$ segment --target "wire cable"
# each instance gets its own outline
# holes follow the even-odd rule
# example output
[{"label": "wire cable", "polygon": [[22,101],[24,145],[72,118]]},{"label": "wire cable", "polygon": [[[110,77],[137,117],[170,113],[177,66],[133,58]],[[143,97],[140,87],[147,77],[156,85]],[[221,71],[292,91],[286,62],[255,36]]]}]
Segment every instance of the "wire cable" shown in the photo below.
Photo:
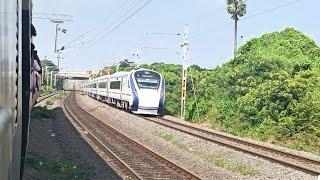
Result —
[{"label": "wire cable", "polygon": [[[95,27],[89,30],[84,33],[83,33],[73,40],[65,45],[65,48],[70,48],[70,45],[77,41],[81,39],[85,36],[91,32],[92,32],[98,29],[99,28]],[[102,21],[105,22],[108,20],[115,14],[120,10],[127,4],[129,0],[125,0],[120,6],[107,17]]]},{"label": "wire cable", "polygon": [[[125,13],[114,21],[109,25],[102,29],[104,30],[102,30],[103,32],[106,31],[111,27],[122,19],[127,16],[128,13],[137,7],[138,7],[138,5],[142,2],[144,1],[140,1],[134,4],[133,5],[132,7],[128,9]],[[99,35],[98,33],[95,37],[90,40],[89,40],[85,43],[87,44],[96,40],[96,37],[97,39]]]},{"label": "wire cable", "polygon": [[[292,1],[287,3],[270,9],[262,11],[252,15],[241,18],[238,19],[241,21],[245,21],[252,18],[259,16],[264,15],[271,12],[275,11],[282,8],[290,6],[299,2],[304,1],[302,0],[294,0],[296,1]],[[191,35],[189,38],[193,38],[200,35],[204,33],[205,32],[198,32],[200,33],[192,34]],[[223,26],[219,26],[221,27],[217,27],[214,29],[224,29],[227,27]]]},{"label": "wire cable", "polygon": [[299,2],[303,0],[295,0],[297,1],[293,1],[279,6],[263,11],[249,16],[243,17],[245,18],[241,18],[239,19],[243,21],[244,20],[245,20],[258,16],[266,14],[277,10],[282,8],[290,6]]},{"label": "wire cable", "polygon": [[[126,22],[139,12],[154,0],[148,0],[148,1],[144,3],[141,7],[136,10],[130,15],[122,21],[117,25],[110,30],[99,38],[96,42],[97,42],[103,39],[107,36],[109,35],[117,29]],[[95,45],[97,44],[94,44],[88,47],[89,48],[90,48],[94,46]]]},{"label": "wire cable", "polygon": [[[105,32],[106,31],[111,27],[122,19],[127,16],[128,13],[137,7],[138,7],[139,4],[143,2],[143,0],[141,1],[139,1],[135,3],[130,4],[132,5],[131,8],[130,8],[118,18],[110,24],[102,29],[102,32]],[[86,44],[90,44],[92,42],[97,41],[97,39],[100,33],[97,33],[94,37],[89,40],[86,40],[88,41],[78,43],[72,46],[69,46],[66,48],[70,49],[68,48],[73,48],[77,46],[78,45],[82,45],[84,46]],[[114,11],[115,12],[117,11],[122,8],[123,5],[127,2],[129,1],[125,1],[118,9],[118,10]]]},{"label": "wire cable", "polygon": [[[82,51],[80,52],[81,54],[85,53],[87,49],[88,49],[96,45],[97,43],[98,42],[102,40],[107,36],[109,35],[117,29],[123,24],[129,20],[135,15],[139,12],[149,4],[154,0],[148,0],[141,6],[132,13],[127,17],[123,20],[117,25],[110,30],[108,31],[97,39],[92,39],[85,42],[79,43],[76,45],[82,44],[82,45],[91,43],[91,42],[95,41],[96,42],[86,47],[82,47],[86,49],[86,50]],[[136,7],[139,4],[144,1],[139,1],[141,2],[137,3],[131,8],[122,16],[112,23],[113,24],[115,24],[124,17],[126,16],[126,14]],[[106,27],[105,29],[107,29]]]}]

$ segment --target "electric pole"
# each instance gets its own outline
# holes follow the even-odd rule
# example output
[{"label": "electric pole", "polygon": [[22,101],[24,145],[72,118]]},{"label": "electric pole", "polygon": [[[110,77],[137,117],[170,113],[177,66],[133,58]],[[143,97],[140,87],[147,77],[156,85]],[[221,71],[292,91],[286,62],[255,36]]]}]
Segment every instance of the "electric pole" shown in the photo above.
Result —
[{"label": "electric pole", "polygon": [[34,14],[33,12],[33,18],[40,19],[49,19],[50,21],[51,22],[55,24],[55,29],[54,46],[54,53],[57,53],[58,67],[59,71],[60,69],[60,55],[62,50],[64,50],[64,46],[59,49],[58,48],[58,39],[59,31],[66,33],[66,29],[61,29],[61,24],[62,24],[66,21],[73,21],[73,17],[69,15],[61,14],[57,14],[39,13],[35,12]]},{"label": "electric pole", "polygon": [[116,61],[116,72],[119,72],[120,60],[120,58],[116,55],[113,56],[115,63]]},{"label": "electric pole", "polygon": [[[184,33],[179,33],[175,34],[169,33],[161,33],[163,32],[157,33],[147,33],[147,35],[156,35],[175,36],[181,36],[183,37],[183,41],[180,47],[181,47],[183,52],[182,74],[181,81],[182,79],[181,88],[181,119],[185,119],[185,107],[186,103],[187,87],[187,72],[188,68],[189,50],[189,30],[188,25],[185,25],[185,29]],[[152,48],[155,49],[167,49],[165,48]]]},{"label": "electric pole", "polygon": [[54,53],[57,53],[58,51],[57,47],[58,37],[58,33],[60,30],[60,25],[64,23],[63,22],[62,20],[50,20],[51,22],[56,24],[55,27],[55,31],[54,46]]},{"label": "electric pole", "polygon": [[58,62],[57,67],[58,65],[58,69],[60,72],[60,59],[62,59],[61,56],[61,52],[59,50],[57,53],[57,58]]},{"label": "electric pole", "polygon": [[136,68],[139,68],[140,55],[140,51],[139,48],[136,48],[136,52],[132,55],[136,56]]},{"label": "electric pole", "polygon": [[183,51],[183,63],[182,78],[181,95],[181,118],[184,119],[185,119],[185,109],[187,90],[187,73],[188,67],[189,49],[189,41],[188,43],[189,30],[187,24],[185,27],[185,31],[183,35],[183,42],[181,45],[181,47]]},{"label": "electric pole", "polygon": [[51,71],[50,74],[50,84],[53,89],[53,71]]}]

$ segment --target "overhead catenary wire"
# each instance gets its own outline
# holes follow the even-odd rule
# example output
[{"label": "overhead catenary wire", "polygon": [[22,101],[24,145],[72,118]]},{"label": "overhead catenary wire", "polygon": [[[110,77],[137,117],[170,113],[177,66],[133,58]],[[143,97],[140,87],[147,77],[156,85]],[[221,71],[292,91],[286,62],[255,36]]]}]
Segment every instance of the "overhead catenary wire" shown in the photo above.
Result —
[{"label": "overhead catenary wire", "polygon": [[[126,18],[123,20],[117,25],[111,29],[101,36],[96,40],[96,43],[101,40],[108,36],[109,35],[116,30],[122,25],[130,19],[139,12],[145,7],[153,1],[154,0],[149,0],[147,1],[139,8],[132,13]],[[97,44],[94,44],[88,47],[89,48],[90,48],[96,45]]]},{"label": "overhead catenary wire", "polygon": [[260,12],[257,13],[252,15],[241,18],[240,20],[243,20],[241,21],[245,20],[258,16],[266,14],[277,10],[282,8],[290,6],[299,2],[304,1],[302,0],[294,0],[296,1],[292,1],[287,3],[273,8]]},{"label": "overhead catenary wire", "polygon": [[[255,17],[267,14],[280,9],[287,7],[300,2],[304,0],[294,0],[296,1],[291,1],[285,4],[280,5],[263,11],[247,16],[240,18],[238,19],[241,21],[245,21],[249,19],[251,19]],[[200,33],[192,34],[191,34],[189,38],[193,38],[202,34],[206,32],[198,32]],[[225,26],[220,26],[218,27],[214,28],[216,29],[224,29],[228,27]]]},{"label": "overhead catenary wire", "polygon": [[[78,41],[91,32],[92,32],[98,29],[98,27],[95,27],[81,34],[73,40],[66,44],[65,47],[66,48],[70,48],[70,45],[73,44],[73,43]],[[102,21],[105,22],[110,19],[110,18],[124,7],[129,1],[130,0],[125,0],[125,1],[121,3],[119,7],[115,10],[107,17]]]},{"label": "overhead catenary wire", "polygon": [[[134,3],[132,7],[131,5],[131,9],[130,7],[126,12],[122,14],[123,15],[119,17],[115,20],[109,25],[104,28],[103,28],[102,32],[104,32],[111,28],[114,25],[121,21],[121,19],[125,18],[129,12],[130,12],[134,9],[137,8],[140,3],[144,1],[139,1],[135,3]],[[87,44],[96,40],[99,39],[99,34],[98,34],[93,38],[92,38],[89,40],[85,42]]]},{"label": "overhead catenary wire", "polygon": [[[140,11],[154,0],[148,0],[141,6],[138,9],[135,8],[139,7],[137,6],[143,2],[144,1],[135,2],[137,3],[132,4],[131,8],[130,8],[121,16],[114,21],[109,25],[102,30],[104,31],[108,30],[106,33],[100,36],[97,35],[89,40],[88,40],[84,42],[77,43],[76,45],[85,45],[94,42],[93,44],[86,46],[88,47],[82,47],[87,49],[92,47],[96,45],[96,43],[103,39],[117,29]],[[130,12],[135,9],[137,9],[135,11],[133,12],[128,16],[126,15]],[[125,19],[121,21],[124,17],[126,17]],[[117,25],[113,27],[111,26],[115,25],[116,23]],[[117,24],[118,22],[120,24]],[[73,47],[68,47],[71,48]]]},{"label": "overhead catenary wire", "polygon": [[[125,20],[119,21],[124,17],[131,11],[137,7],[142,1],[139,2],[134,4],[130,9],[125,12],[123,16],[122,16],[116,20],[112,22],[112,25],[118,23],[116,22],[121,22],[115,26],[111,29],[99,37],[97,39],[96,37],[89,40],[85,42],[81,42],[76,44],[77,45],[83,45],[88,44],[95,41],[96,42],[86,47],[81,47],[86,49],[83,51],[80,52],[80,54],[82,54],[86,52],[85,50],[89,50],[88,49],[96,45],[96,43],[102,40],[107,36],[109,35],[117,29],[123,24],[129,20],[135,15],[139,12],[154,0],[148,0],[141,6],[124,19]],[[105,29],[107,29],[106,27]]]}]

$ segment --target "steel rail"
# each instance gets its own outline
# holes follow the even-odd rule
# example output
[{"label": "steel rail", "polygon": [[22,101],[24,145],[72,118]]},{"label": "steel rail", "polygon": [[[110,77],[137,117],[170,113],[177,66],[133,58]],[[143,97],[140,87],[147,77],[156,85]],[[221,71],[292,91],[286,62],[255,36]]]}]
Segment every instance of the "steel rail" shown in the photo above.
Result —
[{"label": "steel rail", "polygon": [[92,133],[90,131],[77,117],[72,113],[67,104],[68,98],[70,98],[71,94],[70,92],[69,95],[64,99],[63,104],[65,110],[68,114],[80,127],[82,129],[86,132],[90,139],[94,141],[96,145],[97,145],[106,153],[118,162],[117,164],[123,167],[120,169],[126,169],[128,173],[132,175],[130,176],[135,179],[143,179],[132,169],[123,161],[106,146],[105,146],[103,142],[102,142]]},{"label": "steel rail", "polygon": [[[175,130],[212,142],[246,153],[258,156],[273,162],[279,163],[304,172],[308,173],[308,174],[320,176],[320,160],[314,159],[300,155],[287,152],[281,149],[278,149],[261,144],[249,141],[245,139],[227,134],[224,134],[220,132],[215,132],[211,130],[202,129],[193,125],[189,125],[181,123],[180,122],[167,119],[160,117],[147,117],[140,115],[135,115],[144,119]],[[309,166],[303,165],[303,163],[312,164],[318,168],[313,168]],[[123,109],[108,105],[111,107],[125,112],[131,114]],[[257,152],[257,150],[262,150],[266,153]],[[195,131],[199,131],[197,133],[191,132],[190,129]],[[267,155],[268,152],[273,154],[273,156]],[[230,141],[234,143],[230,145]],[[294,162],[290,161],[290,157]],[[256,147],[256,150],[251,149]],[[241,147],[241,145],[245,146],[247,147]],[[169,125],[173,123],[175,125]],[[206,136],[202,134],[208,134]],[[170,124],[166,124],[166,122]],[[279,159],[279,155],[281,159]],[[221,138],[219,139],[215,138]]]},{"label": "steel rail", "polygon": [[59,95],[56,93],[52,93],[50,94],[43,95],[39,97],[38,96],[37,103],[39,103],[47,99],[56,95]]},{"label": "steel rail", "polygon": [[[200,179],[199,177],[186,170],[162,156],[156,153],[143,145],[117,130],[112,127],[93,115],[93,114],[85,109],[79,105],[77,101],[75,99],[75,103],[78,107],[80,109],[84,111],[90,116],[98,121],[102,123],[109,129],[119,136],[127,141],[128,141],[148,154],[153,158],[169,167],[173,170],[179,174],[184,175],[186,179]],[[92,137],[96,139],[96,142],[100,142],[99,143],[101,147],[102,145],[103,149],[108,149],[113,155],[114,156],[122,162],[126,167],[130,168],[130,165],[128,165],[119,157],[109,149],[92,133],[78,120],[77,121],[82,124],[81,125],[88,133]],[[132,172],[135,174],[137,179],[143,179],[142,177],[138,175],[139,173],[134,171],[131,167]],[[64,103],[66,108],[67,109],[66,103],[66,99]],[[68,97],[68,99],[71,95],[71,92]],[[73,117],[75,117],[74,114]],[[70,110],[69,111],[71,114]]]},{"label": "steel rail", "polygon": [[[271,161],[280,163],[305,172],[309,174],[316,175],[320,175],[320,160],[313,159],[299,155],[287,152],[283,150],[256,143],[230,135],[211,131],[197,127],[193,125],[189,125],[160,117],[150,117],[138,116],[144,119],[179,131],[199,138],[225,146],[229,147],[233,149],[259,156]],[[311,163],[315,168],[310,167]],[[272,153],[272,155],[268,155],[268,153]],[[279,159],[280,155],[282,157],[282,159]],[[302,164],[306,163],[307,165]]]}]

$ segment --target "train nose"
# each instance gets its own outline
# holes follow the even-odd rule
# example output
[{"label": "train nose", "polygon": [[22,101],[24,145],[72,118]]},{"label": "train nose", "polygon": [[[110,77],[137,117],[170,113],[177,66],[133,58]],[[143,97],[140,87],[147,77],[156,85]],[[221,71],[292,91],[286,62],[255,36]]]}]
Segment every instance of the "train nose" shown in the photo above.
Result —
[{"label": "train nose", "polygon": [[159,103],[160,95],[157,91],[153,90],[144,90],[140,93],[144,95],[142,96],[140,96],[139,99],[139,107],[143,107],[158,108]]},{"label": "train nose", "polygon": [[143,94],[143,96],[138,98],[140,99],[139,103],[139,106],[150,107],[158,107],[159,103],[160,102],[156,100],[161,98],[160,97],[159,93],[155,92],[146,92],[141,94]]}]

